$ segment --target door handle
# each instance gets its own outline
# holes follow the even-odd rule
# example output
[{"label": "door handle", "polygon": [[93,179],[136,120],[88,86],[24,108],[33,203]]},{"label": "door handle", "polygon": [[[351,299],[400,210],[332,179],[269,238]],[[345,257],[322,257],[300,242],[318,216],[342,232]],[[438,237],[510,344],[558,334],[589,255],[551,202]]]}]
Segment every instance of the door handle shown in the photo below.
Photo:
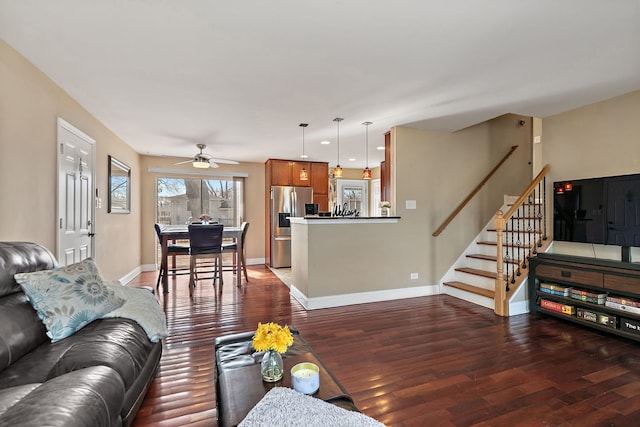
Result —
[{"label": "door handle", "polygon": [[90,232],[89,234],[88,232],[88,236],[91,237],[95,236],[95,233]]}]

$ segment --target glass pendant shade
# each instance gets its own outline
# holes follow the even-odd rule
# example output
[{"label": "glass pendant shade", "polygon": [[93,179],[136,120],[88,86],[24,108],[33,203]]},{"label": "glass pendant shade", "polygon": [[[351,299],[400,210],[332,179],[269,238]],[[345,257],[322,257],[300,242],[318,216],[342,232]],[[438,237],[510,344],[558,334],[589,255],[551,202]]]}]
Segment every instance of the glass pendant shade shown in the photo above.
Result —
[{"label": "glass pendant shade", "polygon": [[340,147],[339,130],[339,126],[341,121],[345,119],[342,118],[335,118],[334,120],[337,124],[337,155],[338,153],[337,160],[337,164],[335,168],[333,170],[333,174],[335,178],[342,178],[343,174],[343,170],[340,166]]},{"label": "glass pendant shade", "polygon": [[371,123],[372,125],[372,122],[365,122],[361,123],[366,126],[366,144],[365,148],[366,158],[366,166],[362,173],[363,180],[364,179],[371,179],[372,177],[371,171],[368,166],[368,150],[369,152],[368,145],[368,128]]},{"label": "glass pendant shade", "polygon": [[[302,128],[302,153],[301,158],[308,158],[305,154],[305,140],[304,136],[305,128],[309,125],[305,123],[302,123],[298,125]],[[302,181],[308,181],[309,179],[309,172],[303,166],[299,173],[299,180]]]},{"label": "glass pendant shade", "polygon": [[308,181],[309,179],[309,172],[304,167],[300,170],[299,175],[299,180],[302,181]]}]

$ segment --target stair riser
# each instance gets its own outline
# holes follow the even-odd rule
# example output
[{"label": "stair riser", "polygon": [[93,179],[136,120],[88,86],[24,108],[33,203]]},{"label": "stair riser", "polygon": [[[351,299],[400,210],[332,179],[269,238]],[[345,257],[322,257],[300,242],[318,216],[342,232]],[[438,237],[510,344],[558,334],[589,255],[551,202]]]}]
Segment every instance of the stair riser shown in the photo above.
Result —
[{"label": "stair riser", "polygon": [[464,266],[476,269],[484,270],[489,271],[496,271],[496,262],[494,261],[471,258],[467,257],[465,260]]},{"label": "stair riser", "polygon": [[450,295],[463,300],[485,307],[489,309],[494,310],[495,304],[494,300],[486,297],[468,292],[460,289],[454,288],[447,286],[443,286],[443,292],[448,295]]},{"label": "stair riser", "polygon": [[[520,233],[520,235],[514,234],[513,237],[510,234],[506,233],[503,236],[503,243],[511,243],[511,241],[515,242],[519,240],[521,241],[523,245],[530,245],[537,241],[540,237],[536,234],[528,233]],[[490,231],[486,230],[483,234],[482,240],[496,242],[497,240],[497,233],[494,231]]]},{"label": "stair riser", "polygon": [[454,275],[454,280],[466,283],[468,284],[486,289],[493,290],[495,286],[495,280],[490,278],[485,277],[467,273],[456,271]]},{"label": "stair riser", "polygon": [[[496,246],[490,245],[477,245],[477,251],[473,253],[475,253],[496,256]],[[529,248],[520,248],[519,251],[520,255],[520,259],[524,259],[527,256],[529,256]],[[513,250],[511,256],[517,259],[518,251]],[[466,260],[463,262],[466,264]]]}]

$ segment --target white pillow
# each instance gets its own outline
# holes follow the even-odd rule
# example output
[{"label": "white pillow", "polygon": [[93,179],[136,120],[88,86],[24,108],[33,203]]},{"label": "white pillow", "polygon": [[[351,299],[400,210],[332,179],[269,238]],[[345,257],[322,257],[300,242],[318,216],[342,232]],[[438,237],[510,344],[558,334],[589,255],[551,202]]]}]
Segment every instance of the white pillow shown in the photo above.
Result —
[{"label": "white pillow", "polygon": [[123,305],[124,300],[116,295],[112,289],[104,283],[95,262],[89,258],[80,262],[59,268],[28,273],[21,273],[14,275],[15,279],[21,286],[46,327],[48,336],[55,342],[71,335],[93,321],[100,318],[105,314]]}]

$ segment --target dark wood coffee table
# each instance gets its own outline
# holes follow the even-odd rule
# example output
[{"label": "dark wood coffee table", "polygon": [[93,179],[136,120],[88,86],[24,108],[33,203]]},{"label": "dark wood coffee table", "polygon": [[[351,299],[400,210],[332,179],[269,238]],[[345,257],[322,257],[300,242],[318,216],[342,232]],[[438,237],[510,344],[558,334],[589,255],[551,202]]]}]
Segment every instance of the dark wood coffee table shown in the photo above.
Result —
[{"label": "dark wood coffee table", "polygon": [[219,426],[235,426],[241,422],[249,412],[271,388],[279,386],[292,388],[290,370],[296,364],[302,362],[312,362],[320,367],[320,388],[313,396],[334,404],[348,410],[358,411],[351,398],[347,392],[297,331],[293,330],[294,338],[294,343],[283,356],[284,368],[284,374],[283,379],[275,383],[267,383],[262,381],[260,370],[260,363],[263,353],[255,353],[252,346],[253,331],[219,337],[215,341],[217,408]]}]

